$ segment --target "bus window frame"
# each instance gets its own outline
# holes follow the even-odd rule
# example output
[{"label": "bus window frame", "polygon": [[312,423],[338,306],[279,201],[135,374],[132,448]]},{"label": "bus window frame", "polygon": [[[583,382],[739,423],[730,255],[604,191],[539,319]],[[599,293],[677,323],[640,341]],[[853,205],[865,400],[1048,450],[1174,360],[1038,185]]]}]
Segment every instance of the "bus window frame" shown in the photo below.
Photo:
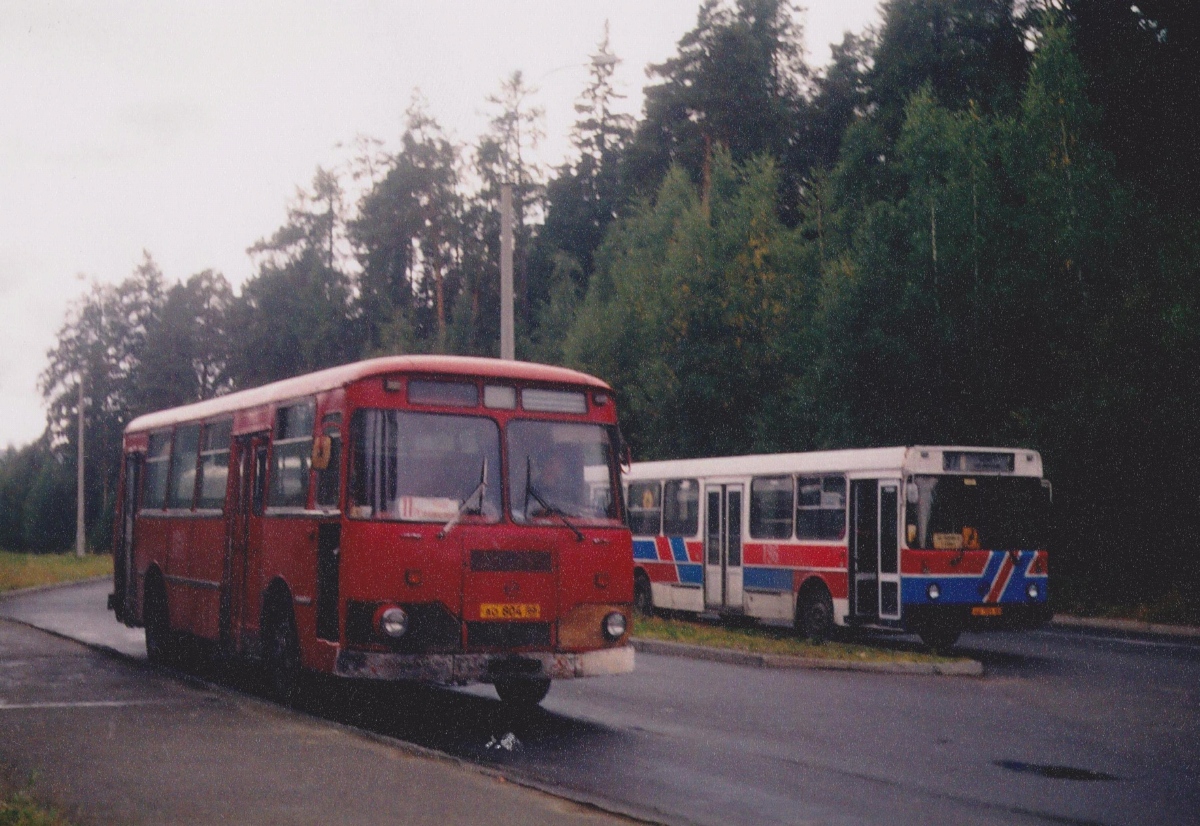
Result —
[{"label": "bus window frame", "polygon": [[[267,516],[313,515],[314,478],[311,463],[312,444],[315,438],[318,423],[316,397],[306,396],[277,404],[272,416],[272,426],[269,432],[269,446],[267,458],[267,470],[262,502],[257,513]],[[279,457],[277,447],[294,445],[307,442],[308,450],[300,454],[303,470],[301,475],[304,480],[304,500],[302,504],[274,504],[277,464]],[[313,425],[306,435],[290,436],[284,439],[277,438],[280,428],[281,414],[300,407],[308,407]]]},{"label": "bus window frame", "polygon": [[[688,539],[695,539],[700,535],[701,521],[701,495],[699,479],[692,477],[679,477],[681,478],[663,479],[662,484],[661,500],[662,512],[661,527],[663,535],[672,536],[678,536]],[[667,489],[669,485],[690,485],[696,492],[694,518],[694,525],[689,533],[667,533]]]}]

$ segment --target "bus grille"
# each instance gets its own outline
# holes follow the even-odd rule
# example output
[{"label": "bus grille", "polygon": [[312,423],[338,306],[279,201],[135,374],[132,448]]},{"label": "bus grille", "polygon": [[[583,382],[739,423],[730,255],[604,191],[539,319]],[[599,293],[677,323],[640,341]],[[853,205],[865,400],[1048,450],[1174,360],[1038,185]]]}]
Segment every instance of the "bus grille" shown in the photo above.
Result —
[{"label": "bus grille", "polygon": [[477,572],[552,572],[552,560],[550,552],[538,551],[474,550],[471,554],[471,570]]},{"label": "bus grille", "polygon": [[468,648],[511,648],[546,647],[550,645],[550,623],[513,622],[467,622]]}]

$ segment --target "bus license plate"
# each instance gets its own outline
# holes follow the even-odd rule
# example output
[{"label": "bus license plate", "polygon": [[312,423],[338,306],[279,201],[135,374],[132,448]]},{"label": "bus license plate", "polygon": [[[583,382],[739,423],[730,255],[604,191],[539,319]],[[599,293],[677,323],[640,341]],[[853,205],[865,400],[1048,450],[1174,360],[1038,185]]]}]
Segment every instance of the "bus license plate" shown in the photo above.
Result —
[{"label": "bus license plate", "polygon": [[480,605],[480,618],[486,620],[507,620],[540,619],[540,604],[514,603],[485,603]]},{"label": "bus license plate", "polygon": [[973,606],[971,612],[973,616],[985,616],[987,617],[1002,616],[1002,607],[998,606]]}]

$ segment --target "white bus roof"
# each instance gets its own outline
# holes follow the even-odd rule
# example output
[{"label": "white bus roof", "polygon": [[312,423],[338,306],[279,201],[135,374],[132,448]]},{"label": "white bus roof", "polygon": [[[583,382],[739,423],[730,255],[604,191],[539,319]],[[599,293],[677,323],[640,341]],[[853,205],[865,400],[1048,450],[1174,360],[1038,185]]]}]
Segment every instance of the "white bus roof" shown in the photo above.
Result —
[{"label": "white bus roof", "polygon": [[[1040,453],[1029,449],[956,446],[909,446],[777,454],[767,454],[642,462],[633,463],[631,469],[624,475],[627,481],[674,478],[822,473],[835,472],[860,474],[881,473],[968,473],[972,475],[1008,475],[1041,477],[1043,471]],[[1013,455],[1012,471],[987,469],[982,466],[948,471],[943,463],[946,453],[965,455],[984,454]]]}]

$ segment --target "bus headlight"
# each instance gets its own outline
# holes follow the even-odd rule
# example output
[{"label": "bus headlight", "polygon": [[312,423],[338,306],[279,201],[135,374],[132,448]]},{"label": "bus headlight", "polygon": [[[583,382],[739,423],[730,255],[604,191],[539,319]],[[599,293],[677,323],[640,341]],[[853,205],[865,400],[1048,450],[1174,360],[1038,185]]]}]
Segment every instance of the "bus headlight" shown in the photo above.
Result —
[{"label": "bus headlight", "polygon": [[940,586],[936,583],[931,583],[927,589],[927,595],[930,600],[937,600],[940,596]]},{"label": "bus headlight", "polygon": [[602,631],[605,638],[610,641],[615,641],[625,634],[627,627],[627,621],[625,615],[619,612],[611,612],[605,616],[602,627]]},{"label": "bus headlight", "polygon": [[393,606],[386,608],[380,612],[377,623],[380,631],[385,635],[394,638],[399,638],[407,632],[409,625],[409,619],[407,613],[399,607]]},{"label": "bus headlight", "polygon": [[1039,589],[1037,583],[1030,583],[1027,588],[1027,594],[1030,599],[1037,599],[1039,595]]}]

